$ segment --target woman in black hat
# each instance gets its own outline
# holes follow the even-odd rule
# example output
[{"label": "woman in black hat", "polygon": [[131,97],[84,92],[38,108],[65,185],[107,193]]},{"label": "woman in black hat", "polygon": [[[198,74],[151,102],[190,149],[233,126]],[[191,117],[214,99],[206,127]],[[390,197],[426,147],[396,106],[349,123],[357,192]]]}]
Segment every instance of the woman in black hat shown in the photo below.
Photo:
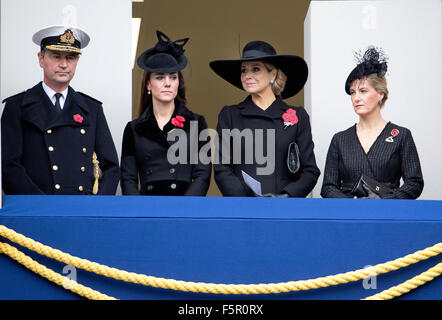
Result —
[{"label": "woman in black hat", "polygon": [[[165,35],[157,30],[158,43],[154,47],[143,52],[137,59],[138,66],[145,70],[139,109],[139,118],[128,123],[125,129],[123,139],[121,165],[121,186],[123,195],[176,195],[205,196],[209,186],[211,171],[211,163],[205,164],[201,163],[199,158],[191,154],[191,147],[194,137],[190,134],[190,130],[197,130],[197,139],[200,131],[206,129],[207,125],[204,117],[190,111],[185,105],[186,101],[184,81],[181,71],[186,67],[187,63],[183,47],[189,38],[172,41]],[[176,141],[180,148],[172,148]]]},{"label": "woman in black hat", "polygon": [[302,89],[307,79],[308,69],[304,60],[300,57],[292,55],[278,55],[271,45],[262,41],[251,41],[244,47],[242,58],[235,60],[220,60],[211,62],[210,67],[225,80],[250,94],[245,100],[236,105],[223,107],[219,115],[217,129],[218,135],[221,139],[217,152],[214,166],[216,183],[224,196],[306,197],[314,187],[320,173],[315,160],[309,117],[304,108],[287,105],[282,99],[291,97]]},{"label": "woman in black hat", "polygon": [[[359,122],[346,130],[335,134],[332,140],[328,151],[321,193],[322,197],[346,198],[344,197],[416,199],[421,193],[423,189],[423,181],[419,158],[410,130],[387,121],[382,118],[381,109],[388,98],[387,82],[385,76],[387,69],[387,58],[382,50],[371,46],[363,54],[357,54],[358,65],[352,70],[345,83],[345,92],[350,95],[354,110],[359,117]],[[403,185],[399,186],[402,177]]]}]

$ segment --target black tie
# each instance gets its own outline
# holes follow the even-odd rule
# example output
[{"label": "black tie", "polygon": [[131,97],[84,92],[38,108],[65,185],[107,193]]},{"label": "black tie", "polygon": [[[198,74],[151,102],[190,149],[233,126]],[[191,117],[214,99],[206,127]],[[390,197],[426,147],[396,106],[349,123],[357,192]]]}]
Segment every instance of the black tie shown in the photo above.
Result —
[{"label": "black tie", "polygon": [[57,111],[60,112],[61,112],[62,108],[61,110],[60,100],[60,97],[63,95],[60,93],[55,93],[56,100],[55,105]]}]

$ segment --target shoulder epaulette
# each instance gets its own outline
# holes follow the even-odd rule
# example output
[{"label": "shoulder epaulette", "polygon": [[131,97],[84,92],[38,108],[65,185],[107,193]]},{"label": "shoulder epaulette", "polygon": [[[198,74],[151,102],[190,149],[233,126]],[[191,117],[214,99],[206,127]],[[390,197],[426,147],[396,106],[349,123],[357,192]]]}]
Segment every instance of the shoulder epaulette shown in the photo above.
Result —
[{"label": "shoulder epaulette", "polygon": [[76,91],[78,93],[85,97],[90,99],[100,104],[102,104],[102,102],[82,92]]},{"label": "shoulder epaulette", "polygon": [[19,93],[15,94],[4,99],[2,102],[3,103],[9,99],[10,99],[23,94],[27,92],[25,91],[27,90],[23,91]]}]

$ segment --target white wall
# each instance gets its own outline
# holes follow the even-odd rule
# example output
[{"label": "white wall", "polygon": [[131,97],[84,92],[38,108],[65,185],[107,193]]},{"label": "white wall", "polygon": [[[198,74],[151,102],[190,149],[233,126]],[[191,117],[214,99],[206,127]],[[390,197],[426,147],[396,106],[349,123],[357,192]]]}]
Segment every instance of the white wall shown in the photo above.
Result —
[{"label": "white wall", "polygon": [[[323,173],[327,151],[333,134],[348,128],[359,120],[353,111],[350,100],[344,89],[345,80],[356,64],[353,57],[353,50],[364,50],[370,45],[381,46],[389,57],[389,69],[387,73],[388,86],[390,93],[389,98],[382,112],[385,119],[410,129],[414,138],[421,161],[425,185],[423,193],[419,199],[429,199],[442,200],[442,132],[440,124],[442,119],[442,58],[441,41],[442,37],[441,0],[404,0],[400,1],[312,1],[304,23],[305,58],[309,66],[310,75],[305,91],[305,103],[311,116],[314,142],[318,165]],[[313,192],[313,197],[319,197],[322,184],[322,174]]]},{"label": "white wall", "polygon": [[122,136],[125,124],[131,120],[132,86],[131,32],[132,4],[131,0],[1,0],[1,96],[2,100],[7,97],[32,87],[43,79],[42,70],[39,66],[37,56],[39,47],[32,42],[32,35],[41,28],[49,25],[62,24],[68,24],[77,25],[88,32],[91,38],[90,44],[82,50],[82,54],[77,67],[76,74],[70,85],[75,89],[85,93],[103,102],[104,110],[119,156],[121,152]]}]

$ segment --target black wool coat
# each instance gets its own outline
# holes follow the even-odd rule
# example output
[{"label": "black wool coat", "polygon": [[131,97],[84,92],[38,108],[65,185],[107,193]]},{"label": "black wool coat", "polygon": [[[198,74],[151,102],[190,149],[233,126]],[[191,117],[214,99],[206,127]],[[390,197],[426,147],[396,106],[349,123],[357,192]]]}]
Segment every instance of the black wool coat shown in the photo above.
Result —
[{"label": "black wool coat", "polygon": [[98,194],[114,195],[116,191],[120,175],[116,150],[100,102],[69,87],[67,97],[62,112],[57,112],[54,106],[45,92],[41,82],[32,88],[20,94],[7,98],[1,120],[2,142],[2,176],[3,188],[6,194],[54,194],[58,195],[69,194],[77,195],[84,194],[91,194],[94,181],[92,158],[92,152],[96,152],[103,175],[99,183]]},{"label": "black wool coat", "polygon": [[[198,141],[200,131],[208,128],[204,117],[194,113],[176,99],[175,104],[175,109],[170,121],[164,126],[163,130],[160,129],[153,113],[152,106],[149,106],[139,118],[128,123],[124,131],[122,147],[121,170],[121,186],[123,195],[170,195],[205,196],[209,188],[211,172],[211,158],[206,164],[200,161],[198,153],[204,145],[211,142]],[[184,152],[185,160],[176,164],[168,161],[168,151],[177,141],[167,141],[168,132],[173,132],[173,130],[180,130],[184,137],[185,145],[184,149],[173,153],[178,156],[180,152]],[[185,118],[184,128],[176,127],[171,121],[178,115]],[[197,129],[191,132],[191,127]],[[210,150],[206,153],[210,156]]]},{"label": "black wool coat", "polygon": [[[220,140],[216,155],[214,166],[215,178],[217,185],[224,196],[254,196],[253,192],[244,182],[242,171],[260,182],[262,193],[272,193],[277,194],[286,193],[292,197],[306,197],[314,187],[320,174],[315,158],[309,116],[303,107],[293,107],[288,105],[278,97],[265,111],[255,105],[250,96],[238,105],[226,106],[221,110],[218,120],[217,130]],[[252,135],[252,146],[246,142],[250,137],[243,139],[240,147],[241,159],[238,159],[234,152],[234,139],[230,139],[227,145],[227,139],[222,140],[223,129],[237,129],[242,132],[246,129],[251,129]],[[287,163],[288,148],[291,142],[296,142],[300,152],[300,169],[295,174],[289,171]],[[274,171],[264,175],[257,172],[257,168],[262,168],[266,167],[261,156],[255,156],[261,154],[274,158]],[[296,124],[286,127],[282,116],[290,108],[295,110],[298,120]],[[275,129],[275,151],[267,150],[267,134],[269,129]],[[261,140],[260,133],[254,129],[262,129],[263,137]],[[263,153],[258,146],[259,140],[263,146]],[[227,158],[224,151],[229,151]]]},{"label": "black wool coat", "polygon": [[[356,125],[334,135],[328,150],[321,193],[321,197],[332,198],[339,198],[352,197],[351,190],[362,173],[384,184],[393,190],[392,194],[386,195],[385,198],[409,199],[416,199],[422,193],[424,183],[419,158],[410,130],[389,122],[366,153],[361,145],[356,132]],[[400,186],[401,177],[404,183]]]}]

